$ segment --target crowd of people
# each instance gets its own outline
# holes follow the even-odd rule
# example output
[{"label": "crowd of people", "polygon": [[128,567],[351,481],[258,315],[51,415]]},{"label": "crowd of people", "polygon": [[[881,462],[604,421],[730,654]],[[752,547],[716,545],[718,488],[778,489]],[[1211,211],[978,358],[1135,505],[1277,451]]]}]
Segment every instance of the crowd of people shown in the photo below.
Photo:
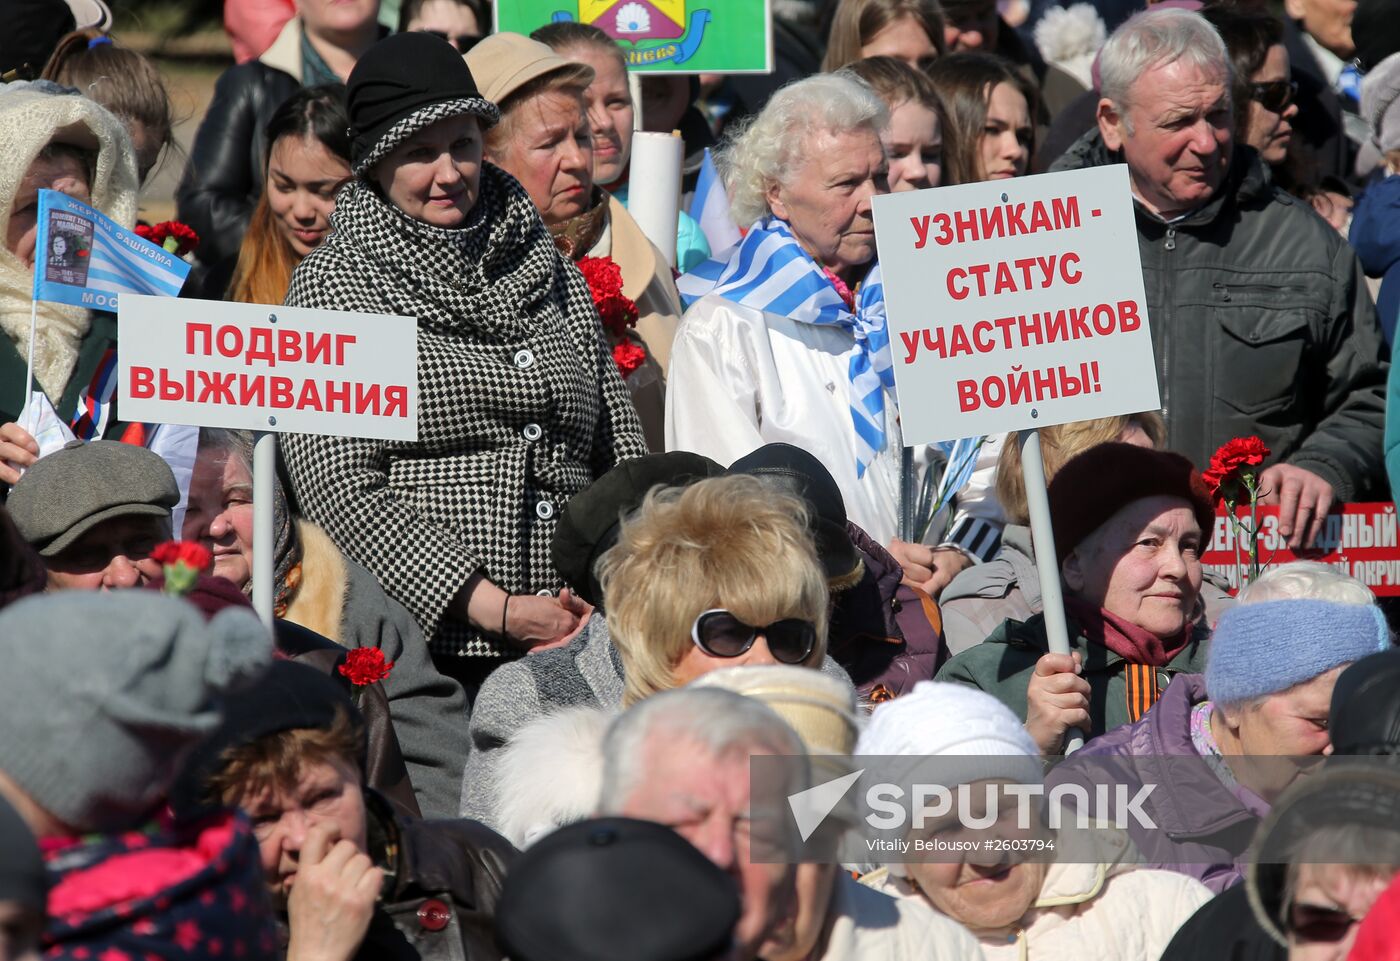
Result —
[{"label": "crowd of people", "polygon": [[[558,18],[529,35],[495,31],[484,0],[226,0],[225,24],[237,61],[220,78],[187,153],[157,64],[114,35],[104,0],[11,0],[0,39],[0,959],[1126,959],[1400,958],[1400,656],[1377,595],[1351,575],[1311,560],[1268,565],[1239,588],[1208,572],[1201,561],[1218,528],[1212,451],[1233,438],[1258,438],[1251,485],[1300,553],[1317,545],[1332,507],[1384,498],[1400,483],[1400,387],[1389,345],[1400,317],[1400,23],[1389,0],[792,0],[773,4],[773,73],[733,76],[650,73],[633,84],[625,47],[596,25]],[[912,445],[904,436],[871,198],[1074,169],[1125,165],[1163,409],[1042,428],[1040,442],[1054,547],[1034,536],[1018,437]],[[124,420],[117,393],[116,313],[34,300],[40,190],[60,191],[130,229],[160,167],[181,163],[178,219],[199,236],[183,297],[412,317],[417,323],[417,439],[393,441],[313,433],[280,434],[272,480],[254,484],[254,436],[221,426],[188,431],[186,457],[152,440],[169,427]],[[762,825],[775,799],[760,789],[759,760],[781,757],[783,795],[852,777],[859,757],[956,763],[958,788],[1012,784],[1046,797],[1028,824],[992,819],[987,847],[915,860],[907,845],[967,828],[922,814],[899,843],[863,858],[826,856]],[[635,130],[679,131],[685,200],[716,171],[730,222],[680,214],[664,245],[628,209]],[[1146,790],[1147,819],[1098,834],[1087,856],[1063,825],[1071,814],[1109,821],[1123,812],[1096,790],[1111,778]],[[815,833],[829,853],[865,827],[840,803]],[[255,550],[272,555],[270,619],[253,613]],[[1014,838],[1062,839],[1058,858],[1007,853]],[[255,533],[255,504],[271,516],[271,542]]]}]

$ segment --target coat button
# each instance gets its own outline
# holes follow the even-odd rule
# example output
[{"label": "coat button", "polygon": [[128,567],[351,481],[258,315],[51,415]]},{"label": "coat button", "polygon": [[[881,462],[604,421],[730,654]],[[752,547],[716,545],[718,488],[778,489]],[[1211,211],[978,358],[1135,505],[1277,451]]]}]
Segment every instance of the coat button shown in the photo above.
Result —
[{"label": "coat button", "polygon": [[542,437],[543,432],[541,427],[537,424],[532,423],[526,425],[523,429],[523,435],[525,439],[532,442],[537,441]]},{"label": "coat button", "polygon": [[535,592],[536,596],[545,597],[553,597],[554,595],[552,591],[548,589],[541,589]]},{"label": "coat button", "polygon": [[539,501],[536,506],[536,512],[539,518],[545,520],[549,520],[554,516],[555,510],[554,506],[547,501]]},{"label": "coat button", "polygon": [[435,932],[440,931],[447,927],[451,918],[450,908],[441,900],[433,898],[425,901],[418,907],[417,914],[420,926],[427,931]]},{"label": "coat button", "polygon": [[533,353],[528,349],[521,349],[514,355],[514,362],[518,369],[524,370],[529,368],[534,365],[535,359]]}]

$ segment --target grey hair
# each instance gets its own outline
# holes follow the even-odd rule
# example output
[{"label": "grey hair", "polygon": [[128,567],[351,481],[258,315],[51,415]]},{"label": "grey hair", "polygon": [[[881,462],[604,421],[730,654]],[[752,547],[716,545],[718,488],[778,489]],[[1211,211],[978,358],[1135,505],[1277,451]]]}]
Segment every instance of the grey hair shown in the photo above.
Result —
[{"label": "grey hair", "polygon": [[653,738],[694,743],[702,747],[712,759],[759,748],[782,756],[802,759],[794,791],[805,790],[810,784],[810,770],[800,738],[780,716],[758,700],[719,688],[683,688],[652,695],[624,712],[611,724],[603,742],[603,772],[599,803],[601,815],[618,813],[645,778],[646,748]]},{"label": "grey hair", "polygon": [[1159,65],[1183,60],[1204,72],[1218,75],[1225,79],[1228,94],[1231,75],[1230,60],[1224,43],[1214,27],[1195,12],[1174,8],[1139,12],[1116,29],[1102,50],[1100,61],[1100,94],[1125,112],[1129,104],[1129,93],[1134,82],[1146,72]]},{"label": "grey hair", "polygon": [[728,137],[716,160],[729,192],[732,216],[744,228],[770,213],[766,193],[771,184],[786,184],[811,157],[804,147],[811,134],[852,132],[863,127],[878,135],[888,122],[888,108],[867,85],[847,75],[820,74],[788,84],[775,93],[758,115],[743,123]]},{"label": "grey hair", "polygon": [[254,441],[251,431],[208,427],[200,427],[199,433],[198,453],[224,451],[228,456],[237,458],[251,475],[253,467],[253,453]]},{"label": "grey hair", "polygon": [[1261,574],[1257,579],[1240,590],[1236,601],[1241,605],[1271,601],[1307,599],[1354,605],[1375,605],[1377,596],[1363,582],[1320,562],[1301,560],[1274,567]]}]

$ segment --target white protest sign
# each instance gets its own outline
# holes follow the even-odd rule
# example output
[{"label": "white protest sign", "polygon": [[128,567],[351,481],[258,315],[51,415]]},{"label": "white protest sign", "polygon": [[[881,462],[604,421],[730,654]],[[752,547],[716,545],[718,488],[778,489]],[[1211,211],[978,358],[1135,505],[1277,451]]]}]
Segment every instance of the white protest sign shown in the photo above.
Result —
[{"label": "white protest sign", "polygon": [[878,196],[872,202],[905,443],[925,443],[1158,409],[1160,402],[1126,165],[1113,166]]},{"label": "white protest sign", "polygon": [[417,440],[417,326],[415,318],[311,309],[122,294],[119,302],[118,395],[122,420],[282,432],[310,433],[395,440]]}]

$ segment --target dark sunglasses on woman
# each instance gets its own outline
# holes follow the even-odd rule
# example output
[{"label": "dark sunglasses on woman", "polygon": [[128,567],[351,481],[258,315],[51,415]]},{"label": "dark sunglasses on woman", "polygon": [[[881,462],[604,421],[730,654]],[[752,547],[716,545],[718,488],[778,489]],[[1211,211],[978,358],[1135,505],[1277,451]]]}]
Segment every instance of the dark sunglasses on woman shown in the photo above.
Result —
[{"label": "dark sunglasses on woman", "polygon": [[816,629],[811,622],[796,618],[783,619],[764,626],[748,625],[723,608],[703,611],[696,619],[692,628],[692,641],[705,653],[718,658],[735,658],[747,652],[761,635],[766,639],[769,650],[778,662],[794,665],[804,663],[816,647]]},{"label": "dark sunglasses on woman", "polygon": [[1250,98],[1258,102],[1269,111],[1279,113],[1286,109],[1296,96],[1298,87],[1296,81],[1286,80],[1280,80],[1262,83],[1251,83],[1250,88]]},{"label": "dark sunglasses on woman", "polygon": [[1359,920],[1344,910],[1313,905],[1293,903],[1288,910],[1285,920],[1286,929],[1300,941],[1333,943],[1342,940]]}]

